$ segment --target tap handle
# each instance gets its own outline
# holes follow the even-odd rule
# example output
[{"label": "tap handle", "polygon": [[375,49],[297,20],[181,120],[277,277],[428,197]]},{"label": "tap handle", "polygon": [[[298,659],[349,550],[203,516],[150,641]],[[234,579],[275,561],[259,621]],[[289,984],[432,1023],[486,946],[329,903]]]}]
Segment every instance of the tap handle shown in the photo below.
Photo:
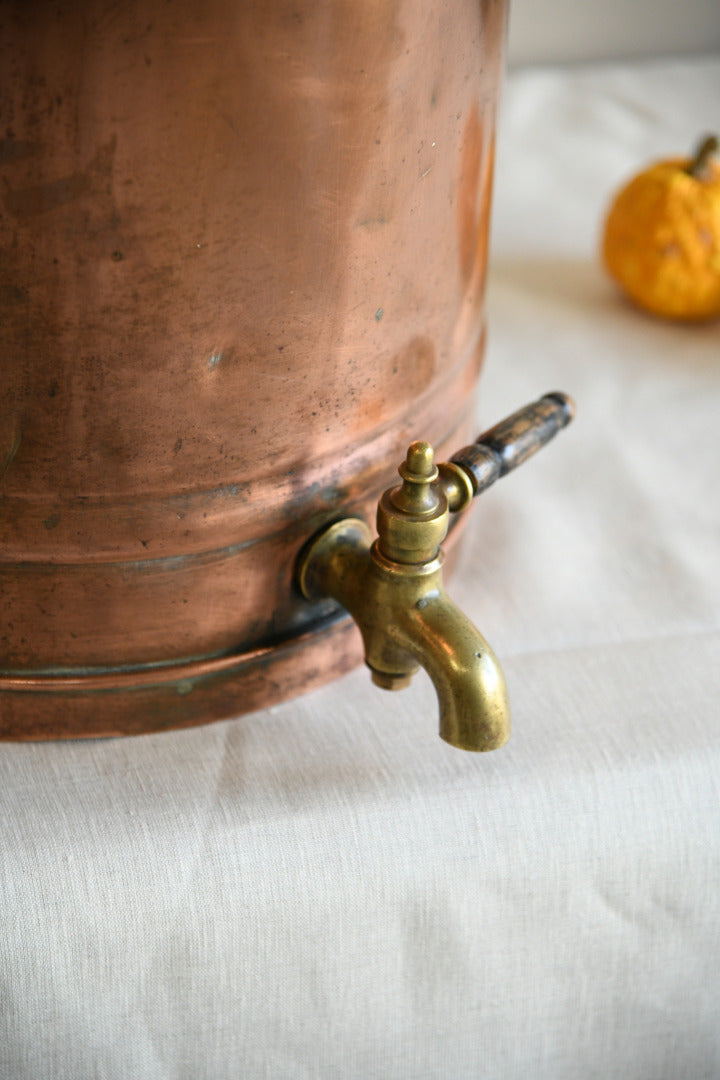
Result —
[{"label": "tap handle", "polygon": [[462,449],[452,456],[451,464],[462,468],[471,481],[474,496],[481,493],[497,480],[530,458],[572,420],[575,410],[574,403],[568,395],[558,392],[552,392],[515,412],[479,436],[475,443]]}]

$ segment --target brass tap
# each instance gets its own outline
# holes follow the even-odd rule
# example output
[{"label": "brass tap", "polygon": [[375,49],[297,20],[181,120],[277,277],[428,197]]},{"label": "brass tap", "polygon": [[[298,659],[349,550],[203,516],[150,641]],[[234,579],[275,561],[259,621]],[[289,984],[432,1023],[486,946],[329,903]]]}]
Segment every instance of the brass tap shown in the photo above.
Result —
[{"label": "brass tap", "polygon": [[356,620],[363,637],[366,662],[378,687],[393,690],[406,686],[419,665],[426,668],[440,699],[440,736],[457,748],[476,751],[499,749],[510,735],[510,711],[504,674],[492,650],[475,626],[446,594],[442,580],[443,542],[449,527],[450,513],[464,511],[474,496],[536,452],[572,419],[574,408],[566,394],[549,394],[506,419],[440,466],[435,465],[433,447],[423,440],[412,443],[399,470],[403,483],[383,493],[377,512],[377,539],[373,542],[367,523],[355,518],[343,519],[322,530],[302,551],[298,567],[298,584],[305,598],[315,601],[332,597]]}]

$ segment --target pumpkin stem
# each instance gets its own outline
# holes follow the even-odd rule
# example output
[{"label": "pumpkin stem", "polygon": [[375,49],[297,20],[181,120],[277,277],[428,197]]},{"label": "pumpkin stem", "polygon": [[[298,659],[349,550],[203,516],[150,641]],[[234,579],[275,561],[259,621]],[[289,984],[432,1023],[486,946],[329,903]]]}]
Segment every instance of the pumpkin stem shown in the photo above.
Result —
[{"label": "pumpkin stem", "polygon": [[719,143],[717,136],[713,135],[707,135],[701,141],[696,150],[693,158],[687,168],[688,174],[696,179],[701,180],[709,178],[709,171],[708,167],[710,158],[718,151]]}]

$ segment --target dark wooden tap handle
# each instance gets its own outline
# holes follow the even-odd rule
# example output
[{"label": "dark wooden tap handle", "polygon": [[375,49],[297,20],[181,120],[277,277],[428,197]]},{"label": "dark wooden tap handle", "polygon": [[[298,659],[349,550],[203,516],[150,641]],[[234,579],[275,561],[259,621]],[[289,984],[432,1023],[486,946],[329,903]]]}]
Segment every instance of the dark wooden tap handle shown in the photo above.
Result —
[{"label": "dark wooden tap handle", "polygon": [[474,495],[478,495],[498,479],[525,462],[547,443],[572,420],[575,410],[574,403],[568,395],[558,392],[552,392],[515,412],[479,436],[475,443],[462,449],[451,458],[451,462],[462,467],[471,478]]}]

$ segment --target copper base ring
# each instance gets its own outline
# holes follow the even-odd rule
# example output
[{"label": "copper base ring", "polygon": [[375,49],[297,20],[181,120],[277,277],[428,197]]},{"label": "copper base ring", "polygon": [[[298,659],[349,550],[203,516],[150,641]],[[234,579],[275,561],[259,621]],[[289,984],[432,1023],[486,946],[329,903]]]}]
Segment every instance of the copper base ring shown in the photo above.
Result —
[{"label": "copper base ring", "polygon": [[191,726],[245,714],[308,691],[351,670],[362,661],[362,642],[354,622],[343,613],[333,615],[300,636],[242,653],[166,665],[25,674],[0,673],[0,740],[36,740],[131,735]]}]

